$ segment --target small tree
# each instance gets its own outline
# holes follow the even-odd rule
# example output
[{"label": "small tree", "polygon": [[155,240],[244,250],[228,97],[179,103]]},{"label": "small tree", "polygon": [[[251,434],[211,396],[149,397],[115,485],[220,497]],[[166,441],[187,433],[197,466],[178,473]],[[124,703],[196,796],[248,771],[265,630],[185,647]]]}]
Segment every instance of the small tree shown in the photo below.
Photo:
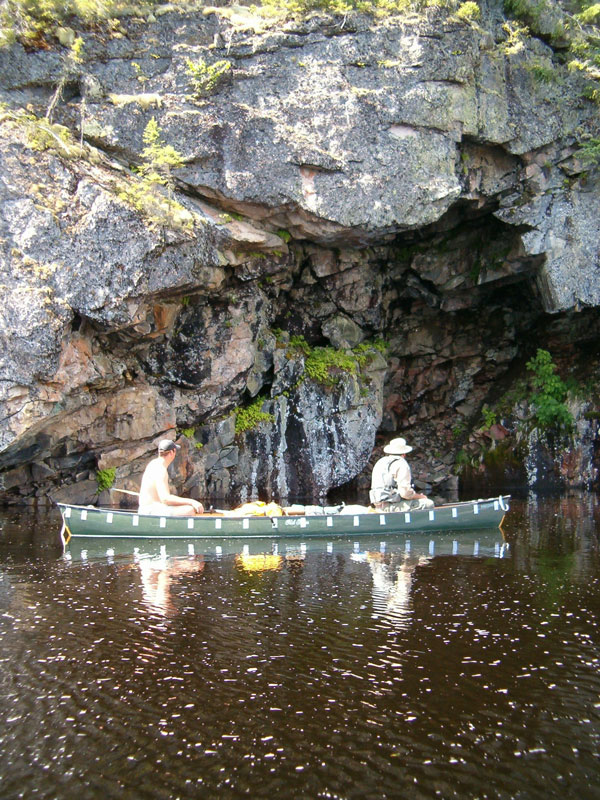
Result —
[{"label": "small tree", "polygon": [[591,166],[597,166],[600,162],[600,138],[591,138],[584,142],[583,142],[580,148],[575,154],[584,162]]},{"label": "small tree", "polygon": [[161,137],[161,131],[154,117],[152,117],[145,128],[143,135],[143,140],[146,146],[142,152],[144,162],[140,168],[140,173],[148,184],[160,185],[166,187],[170,199],[174,184],[171,170],[182,167],[184,163],[181,154],[170,145],[165,144]]},{"label": "small tree", "polygon": [[217,61],[212,64],[207,64],[202,58],[195,62],[188,58],[186,61],[186,68],[193,90],[195,98],[199,99],[207,96],[213,93],[223,81],[228,72],[231,70],[231,63],[226,60],[221,60]]},{"label": "small tree", "polygon": [[[171,170],[183,166],[184,162],[180,153],[162,140],[161,130],[153,116],[147,124],[143,134],[144,148],[141,154],[143,160],[138,170],[141,179],[128,184],[118,196],[144,214],[152,226],[160,227],[165,225],[191,232],[193,228],[193,215],[173,198],[174,181]],[[164,188],[168,191],[165,197]]]}]

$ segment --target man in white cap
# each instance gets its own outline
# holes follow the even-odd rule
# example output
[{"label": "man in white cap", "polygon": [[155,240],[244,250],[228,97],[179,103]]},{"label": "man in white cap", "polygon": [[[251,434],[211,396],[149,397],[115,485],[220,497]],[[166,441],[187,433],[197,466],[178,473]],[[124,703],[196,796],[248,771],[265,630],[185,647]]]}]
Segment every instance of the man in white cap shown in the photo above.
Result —
[{"label": "man in white cap", "polygon": [[373,467],[370,500],[377,509],[388,512],[399,511],[406,511],[430,508],[435,505],[426,495],[416,492],[412,486],[411,470],[404,456],[414,449],[406,443],[405,438],[394,438],[382,449],[387,455],[379,459]]},{"label": "man in white cap", "polygon": [[147,465],[142,478],[139,496],[139,513],[166,516],[192,516],[198,514],[202,514],[204,510],[202,504],[195,500],[180,497],[171,493],[169,488],[168,467],[173,461],[180,446],[170,439],[163,439],[158,446],[158,455]]}]

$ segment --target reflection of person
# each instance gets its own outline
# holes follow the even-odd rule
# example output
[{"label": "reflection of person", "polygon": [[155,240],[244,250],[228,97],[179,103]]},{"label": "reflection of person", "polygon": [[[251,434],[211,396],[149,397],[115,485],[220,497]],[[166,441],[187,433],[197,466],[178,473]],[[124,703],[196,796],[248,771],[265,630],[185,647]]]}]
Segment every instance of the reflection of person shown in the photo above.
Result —
[{"label": "reflection of person", "polygon": [[169,439],[163,439],[158,446],[158,456],[147,465],[142,478],[139,497],[139,513],[144,514],[172,516],[190,516],[203,513],[203,505],[196,500],[184,498],[171,494],[167,469],[174,459],[179,446]]},{"label": "reflection of person", "polygon": [[377,509],[385,511],[406,511],[430,508],[435,504],[423,494],[416,492],[412,486],[412,479],[410,467],[403,456],[414,449],[402,438],[395,438],[382,449],[387,455],[379,459],[373,467],[370,500]]},{"label": "reflection of person", "polygon": [[179,576],[201,572],[204,568],[204,557],[198,556],[185,558],[166,559],[161,558],[141,559],[137,565],[140,571],[142,582],[142,587],[144,602],[153,610],[164,616],[174,616],[176,609],[171,593],[171,586]]},{"label": "reflection of person", "polygon": [[374,609],[397,627],[407,627],[410,621],[412,613],[411,588],[415,569],[419,566],[428,562],[428,558],[421,556],[415,561],[406,559],[394,570],[391,565],[386,563],[381,553],[369,552],[367,556],[373,578],[373,585],[372,592],[374,604]]}]

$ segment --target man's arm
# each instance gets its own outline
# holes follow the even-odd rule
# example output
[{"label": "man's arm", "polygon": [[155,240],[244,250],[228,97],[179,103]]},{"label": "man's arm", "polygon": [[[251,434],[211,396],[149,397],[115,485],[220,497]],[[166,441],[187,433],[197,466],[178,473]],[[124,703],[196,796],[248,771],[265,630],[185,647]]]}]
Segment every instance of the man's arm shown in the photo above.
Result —
[{"label": "man's arm", "polygon": [[405,460],[401,462],[396,471],[395,476],[399,494],[404,500],[422,499],[426,498],[426,495],[415,492],[412,486],[411,479],[412,478],[410,468]]},{"label": "man's arm", "polygon": [[201,511],[202,507],[198,501],[188,498],[180,497],[171,493],[170,491],[167,468],[161,470],[157,477],[156,484],[157,494],[161,503],[171,506],[180,506],[189,505],[193,507],[197,512]]}]

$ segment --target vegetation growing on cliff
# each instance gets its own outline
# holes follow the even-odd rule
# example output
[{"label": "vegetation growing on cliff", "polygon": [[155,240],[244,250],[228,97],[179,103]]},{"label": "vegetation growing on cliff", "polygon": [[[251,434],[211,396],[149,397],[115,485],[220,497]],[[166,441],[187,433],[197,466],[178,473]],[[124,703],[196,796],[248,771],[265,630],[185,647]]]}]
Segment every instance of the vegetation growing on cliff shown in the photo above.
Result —
[{"label": "vegetation growing on cliff", "polygon": [[5,44],[17,40],[32,46],[42,46],[47,35],[51,33],[57,36],[62,26],[77,20],[84,26],[93,26],[104,23],[108,28],[117,31],[119,17],[148,14],[159,4],[153,0],[139,0],[133,3],[126,0],[4,0],[0,13],[0,44]]},{"label": "vegetation growing on cliff", "polygon": [[[323,346],[311,347],[303,335],[291,336],[288,344],[291,356],[295,350],[302,352],[305,357],[304,368],[304,376],[324,386],[333,386],[337,384],[343,374],[356,375],[364,369],[375,351],[382,353],[386,353],[386,345],[382,339],[363,343],[351,350],[337,349],[331,346]],[[274,331],[276,338],[281,332]]]},{"label": "vegetation growing on cliff", "polygon": [[[47,35],[58,37],[58,31],[68,25],[91,27],[103,26],[114,36],[124,36],[119,20],[125,17],[151,18],[154,12],[158,13],[162,8],[188,10],[193,8],[202,9],[205,13],[209,10],[203,4],[189,0],[173,0],[168,5],[155,0],[89,0],[4,0],[0,18],[0,42],[5,44],[17,40],[30,46],[42,46]],[[313,12],[347,14],[353,11],[383,15],[413,12],[429,7],[444,7],[456,13],[456,18],[465,21],[474,21],[480,17],[479,5],[471,0],[461,3],[456,0],[262,0],[259,6],[246,9],[248,15],[260,16],[262,10],[268,14],[305,15]],[[216,65],[196,64],[188,65],[196,85],[196,90],[203,96],[215,78],[219,81],[229,62],[218,62],[220,66],[214,71]],[[230,10],[225,6],[209,9],[227,15]]]},{"label": "vegetation growing on cliff", "polygon": [[174,184],[172,170],[182,166],[183,162],[181,155],[170,145],[163,143],[161,129],[152,117],[144,130],[143,139],[146,146],[142,151],[142,163],[138,169],[139,178],[133,180],[122,187],[119,197],[144,215],[153,227],[167,226],[190,232],[193,228],[193,218],[190,212],[172,198]]},{"label": "vegetation growing on cliff", "polygon": [[579,157],[581,158],[583,162],[592,165],[600,164],[600,138],[591,138],[583,142],[578,152]]},{"label": "vegetation growing on cliff", "polygon": [[274,418],[273,414],[262,411],[262,407],[269,398],[259,395],[250,405],[235,409],[233,413],[236,415],[235,424],[235,431],[236,435],[253,429],[263,422],[274,423]]},{"label": "vegetation growing on cliff", "polygon": [[[468,23],[476,22],[481,17],[481,8],[472,0],[349,0],[262,0],[259,4],[245,8],[230,4],[211,8],[193,0],[173,0],[167,4],[153,0],[22,0],[4,0],[0,14],[0,42],[5,44],[17,40],[29,46],[43,46],[48,35],[59,39],[59,31],[69,30],[68,25],[91,28],[102,26],[110,35],[120,37],[126,34],[119,23],[122,18],[150,19],[166,10],[201,10],[205,13],[215,12],[225,16],[245,13],[246,17],[277,16],[301,16],[313,13],[329,13],[346,15],[352,12],[367,13],[380,16],[421,12],[428,8],[444,8],[458,20]],[[229,67],[228,62],[219,61],[218,66],[189,62],[188,68],[200,94],[204,95],[215,78],[218,82]],[[530,0],[506,0],[508,14],[518,17],[539,17],[549,3]],[[597,16],[591,3],[583,3],[580,18],[587,24],[594,22]]]},{"label": "vegetation growing on cliff", "polygon": [[356,374],[358,367],[357,359],[341,350],[337,350],[332,347],[317,347],[310,350],[305,362],[305,373],[308,378],[324,385],[335,385],[339,380],[339,373]]},{"label": "vegetation growing on cliff", "polygon": [[479,20],[481,17],[481,11],[479,5],[471,0],[466,0],[466,2],[461,3],[461,4],[456,11],[454,16],[458,19],[465,21],[472,22]]},{"label": "vegetation growing on cliff", "polygon": [[[526,27],[520,26],[518,36],[522,38],[527,37],[531,32],[558,44],[559,61],[567,60],[569,70],[579,72],[584,79],[583,96],[600,104],[600,30],[598,26],[600,19],[600,4],[586,0],[576,0],[571,4],[555,3],[550,0],[504,0],[504,7],[507,14],[515,19],[525,23]],[[548,81],[557,73],[553,65],[541,65],[542,69],[537,71],[536,76],[539,80]],[[512,37],[514,45],[515,32],[507,24],[506,29],[509,33],[507,41]],[[566,45],[566,59],[562,55]]]},{"label": "vegetation growing on cliff", "polygon": [[72,79],[77,75],[79,66],[83,60],[83,39],[71,32],[71,35],[65,37],[64,41],[69,45],[66,55],[63,58],[63,66],[62,73],[48,107],[46,114],[47,121],[52,122],[53,113],[58,103],[62,98],[65,87],[68,81]]},{"label": "vegetation growing on cliff", "polygon": [[214,92],[224,80],[231,67],[231,62],[224,60],[219,60],[211,64],[207,64],[202,58],[195,62],[190,59],[186,59],[186,66],[188,75],[193,88],[193,94],[196,99],[204,98]]},{"label": "vegetation growing on cliff", "polygon": [[534,412],[533,420],[537,428],[545,431],[553,429],[562,432],[570,432],[573,425],[573,418],[565,403],[568,392],[568,386],[556,373],[556,367],[549,352],[541,348],[537,350],[536,356],[527,362],[527,368],[533,373],[532,382],[535,392],[530,399]]},{"label": "vegetation growing on cliff", "polygon": [[[527,451],[527,442],[534,431],[554,442],[554,446],[561,442],[566,442],[573,429],[574,421],[567,404],[569,395],[575,393],[581,394],[582,388],[573,380],[563,380],[557,373],[557,367],[548,351],[539,347],[535,356],[526,362],[527,376],[518,379],[506,393],[491,407],[487,404],[482,405],[480,429],[471,435],[469,442],[456,454],[455,467],[457,472],[477,468],[483,464],[490,470],[515,469],[521,465]],[[468,431],[468,425],[456,425],[456,438],[462,438]]]},{"label": "vegetation growing on cliff", "polygon": [[110,489],[114,484],[116,476],[116,467],[99,470],[96,472],[96,478],[98,489],[98,493]]},{"label": "vegetation growing on cliff", "polygon": [[9,110],[5,109],[0,112],[0,125],[13,125],[23,132],[28,145],[31,149],[41,152],[49,151],[66,160],[79,159],[97,163],[100,159],[100,155],[96,149],[88,145],[75,140],[70,130],[63,125],[52,123],[46,118],[38,117],[34,114],[23,110]]}]

